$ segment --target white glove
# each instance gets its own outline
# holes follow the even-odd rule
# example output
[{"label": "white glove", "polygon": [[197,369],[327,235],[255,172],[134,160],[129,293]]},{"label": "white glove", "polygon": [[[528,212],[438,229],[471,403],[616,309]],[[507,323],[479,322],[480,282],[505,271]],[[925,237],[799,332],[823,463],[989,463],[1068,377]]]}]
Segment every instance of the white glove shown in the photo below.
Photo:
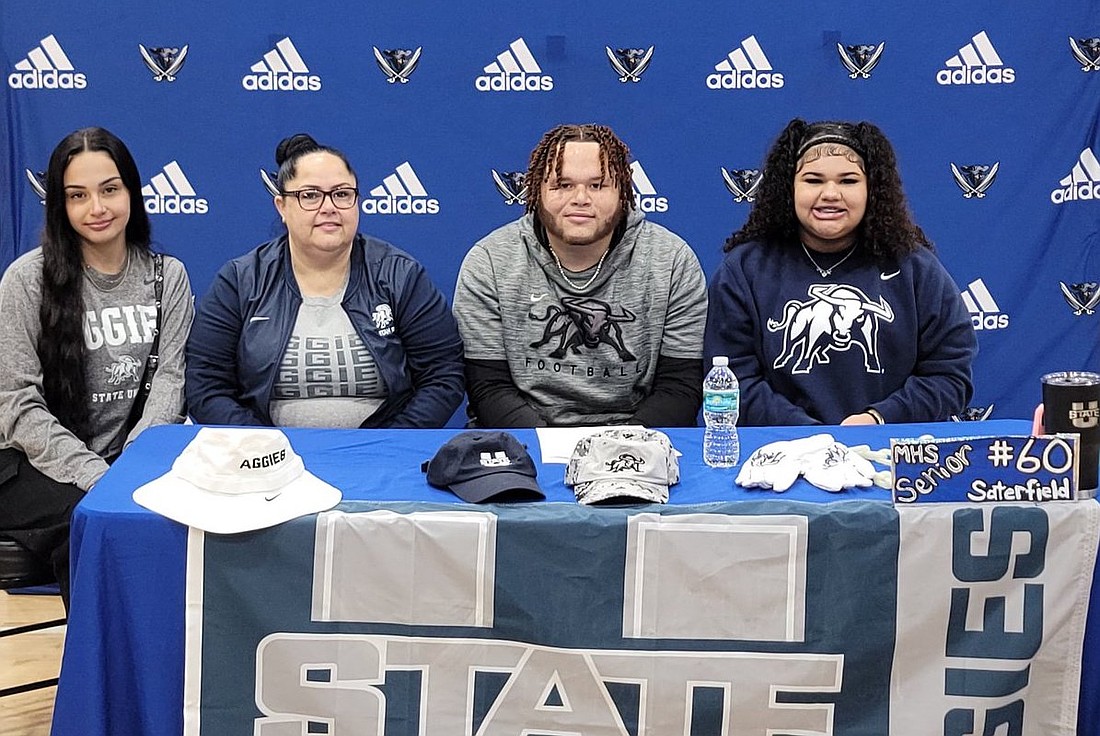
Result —
[{"label": "white glove", "polygon": [[735,481],[739,485],[746,488],[763,488],[780,492],[785,491],[793,484],[802,470],[802,458],[805,454],[817,451],[834,443],[834,438],[828,434],[819,434],[809,437],[796,440],[774,442],[759,448],[745,461]]},{"label": "white glove", "polygon": [[828,446],[803,456],[802,461],[802,471],[806,480],[819,488],[832,492],[836,492],[846,488],[861,487],[868,487],[872,485],[876,471],[871,463],[839,442],[834,442]]},{"label": "white glove", "polygon": [[889,490],[893,488],[893,477],[890,447],[877,450],[872,450],[868,444],[849,447],[850,451],[875,464],[887,466],[885,470],[878,470],[873,477],[873,482],[875,486]]}]

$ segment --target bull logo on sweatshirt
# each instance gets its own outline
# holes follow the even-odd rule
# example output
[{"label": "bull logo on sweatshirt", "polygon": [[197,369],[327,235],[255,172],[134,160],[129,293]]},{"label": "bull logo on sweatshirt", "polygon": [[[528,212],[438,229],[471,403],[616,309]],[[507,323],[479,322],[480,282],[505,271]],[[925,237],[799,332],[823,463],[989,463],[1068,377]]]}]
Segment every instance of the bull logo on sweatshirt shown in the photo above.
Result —
[{"label": "bull logo on sweatshirt", "polygon": [[124,355],[103,370],[109,374],[107,381],[108,384],[117,386],[127,380],[135,382],[140,381],[140,376],[137,369],[142,366],[136,359],[128,355]]},{"label": "bull logo on sweatshirt", "polygon": [[882,296],[876,304],[858,287],[842,284],[815,284],[808,287],[809,301],[790,300],[785,304],[781,320],[769,319],[766,325],[771,332],[784,331],[784,348],[772,366],[778,370],[794,360],[793,374],[809,374],[815,363],[821,364],[830,363],[830,352],[847,351],[854,346],[862,350],[867,373],[882,373],[877,347],[879,322],[893,322],[894,312]]},{"label": "bull logo on sweatshirt", "polygon": [[541,339],[529,344],[533,348],[540,348],[557,339],[557,346],[550,354],[551,358],[560,359],[565,358],[568,352],[580,355],[582,347],[593,350],[605,343],[614,349],[622,362],[635,361],[636,357],[625,347],[621,324],[635,321],[637,315],[622,307],[615,308],[606,302],[588,297],[565,296],[561,300],[561,306],[550,304],[542,317],[529,313],[529,319],[546,323]]}]

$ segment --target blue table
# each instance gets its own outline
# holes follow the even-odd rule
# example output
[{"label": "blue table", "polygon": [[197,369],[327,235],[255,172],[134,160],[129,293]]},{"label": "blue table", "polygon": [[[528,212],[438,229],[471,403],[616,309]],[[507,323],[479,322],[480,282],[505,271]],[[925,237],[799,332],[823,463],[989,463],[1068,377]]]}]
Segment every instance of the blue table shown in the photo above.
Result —
[{"label": "blue table", "polygon": [[[194,426],[157,427],[142,434],[75,511],[72,532],[72,606],[54,718],[54,736],[100,734],[176,735],[184,732],[185,589],[188,529],[136,506],[130,495],[135,487],[162,474],[198,429]],[[564,465],[541,464],[534,430],[514,432],[532,451],[547,500],[518,510],[498,507],[502,526],[521,517],[533,524],[574,524],[569,533],[627,522],[637,512],[763,515],[776,510],[796,515],[811,507],[842,535],[847,527],[897,524],[887,491],[874,488],[827,494],[800,480],[786,495],[744,490],[732,484],[737,471],[706,468],[700,457],[701,429],[669,430],[674,445],[681,450],[681,484],[672,488],[668,507],[641,506],[615,510],[579,507],[563,481]],[[340,508],[352,511],[392,510],[401,515],[426,510],[484,511],[495,507],[473,506],[427,484],[419,468],[454,431],[369,430],[287,430],[289,438],[312,472],[343,490],[345,501]],[[969,425],[913,425],[886,427],[825,428],[844,443],[887,446],[890,437],[959,436],[961,430],[990,435],[1028,434],[1030,422],[1005,420]],[[1083,736],[1100,736],[1100,590],[1094,579],[1084,647],[1078,732]],[[253,544],[267,550],[297,535],[314,534],[313,518],[295,521],[273,532],[221,538],[206,534],[206,555],[214,555],[222,569],[249,565],[241,555]],[[741,430],[743,459],[764,443],[806,435],[806,428],[749,428]],[[878,572],[853,568],[839,584],[856,590]],[[575,635],[583,617],[556,632],[547,631],[548,645]],[[424,716],[414,714],[393,732],[404,733]],[[408,631],[391,626],[371,630],[389,635]],[[213,627],[207,631],[208,647],[222,635]],[[338,622],[325,631],[349,631]],[[204,722],[203,735],[218,732]],[[505,628],[505,613],[498,613],[498,624]],[[720,690],[699,697],[721,698]],[[209,596],[220,583],[208,582]],[[878,674],[889,676],[889,661]]]}]

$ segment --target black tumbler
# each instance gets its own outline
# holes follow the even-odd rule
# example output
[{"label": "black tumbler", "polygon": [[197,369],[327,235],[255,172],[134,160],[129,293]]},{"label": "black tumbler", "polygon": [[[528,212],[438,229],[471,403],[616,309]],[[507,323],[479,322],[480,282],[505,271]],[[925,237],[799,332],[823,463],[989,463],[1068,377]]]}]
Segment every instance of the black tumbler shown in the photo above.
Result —
[{"label": "black tumbler", "polygon": [[1079,497],[1095,497],[1098,483],[1098,462],[1100,458],[1100,374],[1092,372],[1068,371],[1045,374],[1042,378],[1042,388],[1044,424],[1047,433],[1076,433],[1080,435],[1079,452]]}]

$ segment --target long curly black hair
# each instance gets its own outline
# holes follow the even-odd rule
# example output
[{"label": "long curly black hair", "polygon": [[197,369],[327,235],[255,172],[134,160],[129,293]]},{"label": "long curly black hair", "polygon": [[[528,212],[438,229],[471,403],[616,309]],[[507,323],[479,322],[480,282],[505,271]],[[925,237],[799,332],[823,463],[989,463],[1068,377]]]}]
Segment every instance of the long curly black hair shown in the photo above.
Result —
[{"label": "long curly black hair", "polygon": [[132,155],[120,138],[102,128],[92,127],[78,130],[68,135],[55,148],[50,158],[46,176],[45,225],[40,242],[43,253],[42,293],[39,309],[41,329],[37,350],[42,369],[44,398],[51,413],[80,439],[87,441],[92,436],[85,370],[85,345],[83,329],[84,306],[83,302],[84,284],[81,242],[68,217],[64,184],[64,174],[74,156],[86,151],[99,151],[108,154],[115,163],[130,200],[130,212],[125,231],[127,246],[149,252],[152,228],[142,200],[140,176]]},{"label": "long curly black hair", "polygon": [[880,129],[870,122],[849,123],[828,121],[809,123],[797,118],[789,122],[768,152],[756,201],[745,224],[727,239],[724,247],[727,251],[740,244],[752,241],[762,241],[775,246],[796,247],[799,242],[799,223],[794,209],[793,188],[797,166],[802,155],[817,142],[849,145],[863,160],[867,179],[868,197],[865,215],[859,227],[858,240],[877,259],[896,259],[908,253],[933,246],[920,227],[913,222],[903,190],[893,147]]}]

